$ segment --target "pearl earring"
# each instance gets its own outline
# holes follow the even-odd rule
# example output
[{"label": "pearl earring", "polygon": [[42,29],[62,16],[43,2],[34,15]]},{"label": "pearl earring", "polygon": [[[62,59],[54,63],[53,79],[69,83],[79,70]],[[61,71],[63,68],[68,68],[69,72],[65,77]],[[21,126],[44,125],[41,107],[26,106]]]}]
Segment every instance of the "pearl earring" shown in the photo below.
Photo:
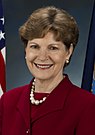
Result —
[{"label": "pearl earring", "polygon": [[66,64],[68,64],[69,63],[69,59],[66,59]]},{"label": "pearl earring", "polygon": [[72,46],[73,46],[73,43],[69,44]]}]

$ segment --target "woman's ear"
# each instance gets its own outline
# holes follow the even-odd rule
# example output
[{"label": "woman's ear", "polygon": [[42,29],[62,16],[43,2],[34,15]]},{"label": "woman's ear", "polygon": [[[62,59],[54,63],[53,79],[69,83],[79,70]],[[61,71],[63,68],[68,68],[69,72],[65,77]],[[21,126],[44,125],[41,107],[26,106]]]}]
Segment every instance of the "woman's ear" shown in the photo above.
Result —
[{"label": "woman's ear", "polygon": [[74,48],[72,43],[71,42],[70,48],[68,50],[68,54],[67,59],[69,60],[73,52]]}]

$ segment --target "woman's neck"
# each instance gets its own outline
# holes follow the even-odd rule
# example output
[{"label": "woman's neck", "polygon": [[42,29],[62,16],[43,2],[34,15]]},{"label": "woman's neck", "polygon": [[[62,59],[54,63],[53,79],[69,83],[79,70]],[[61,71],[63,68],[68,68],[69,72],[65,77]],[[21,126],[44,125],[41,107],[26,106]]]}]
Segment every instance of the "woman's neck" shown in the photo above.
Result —
[{"label": "woman's neck", "polygon": [[57,77],[53,79],[52,78],[47,80],[44,80],[36,79],[35,86],[35,92],[44,93],[51,93],[54,88],[63,80],[64,76],[59,77],[61,78],[57,78]]}]

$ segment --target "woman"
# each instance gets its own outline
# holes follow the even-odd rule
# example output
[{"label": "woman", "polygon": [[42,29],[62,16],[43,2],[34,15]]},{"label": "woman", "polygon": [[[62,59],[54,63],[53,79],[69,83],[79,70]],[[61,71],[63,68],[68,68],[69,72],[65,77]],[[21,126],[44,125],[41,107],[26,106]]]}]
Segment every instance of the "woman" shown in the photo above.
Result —
[{"label": "woman", "polygon": [[33,12],[26,22],[20,27],[19,31],[21,39],[25,46],[25,57],[27,65],[31,73],[34,77],[30,83],[30,84],[11,90],[3,95],[0,102],[0,135],[27,135],[25,134],[34,135],[91,135],[95,135],[95,97],[91,94],[72,84],[69,79],[68,75],[64,74],[64,68],[68,65],[71,58],[73,52],[78,40],[79,32],[77,24],[74,18],[69,14],[65,11],[52,6],[48,7],[44,7],[37,10]]}]

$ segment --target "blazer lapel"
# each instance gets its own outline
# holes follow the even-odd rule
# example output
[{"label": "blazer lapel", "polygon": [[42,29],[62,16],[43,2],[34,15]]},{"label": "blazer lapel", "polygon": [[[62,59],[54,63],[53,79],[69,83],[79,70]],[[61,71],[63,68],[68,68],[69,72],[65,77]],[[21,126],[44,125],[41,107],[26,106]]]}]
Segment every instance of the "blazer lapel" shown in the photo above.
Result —
[{"label": "blazer lapel", "polygon": [[18,103],[17,107],[19,111],[23,117],[25,121],[27,128],[31,128],[29,127],[30,125],[30,85],[27,85],[25,88],[24,86],[19,100]]},{"label": "blazer lapel", "polygon": [[[35,116],[32,120],[32,122],[37,121],[35,120],[39,119],[44,116],[49,114],[50,113],[60,109],[63,109],[66,98],[67,99],[69,92],[70,94],[70,90],[72,86],[72,85],[67,76],[60,82],[60,83],[51,93],[46,100],[41,106],[37,112]],[[27,128],[31,128],[29,127],[30,125],[30,104],[31,106],[30,101],[30,92],[31,82],[30,85],[25,86],[23,90],[19,100],[18,103],[17,107],[18,109],[25,121]]]},{"label": "blazer lapel", "polygon": [[47,98],[45,102],[41,105],[37,113],[36,112],[36,116],[32,119],[32,123],[33,122],[38,119],[44,116],[45,115],[46,115],[54,111],[61,109],[63,109],[65,101],[67,98],[70,91],[71,87],[72,86],[70,81],[69,81],[68,77],[65,77],[60,83],[51,93]]}]

